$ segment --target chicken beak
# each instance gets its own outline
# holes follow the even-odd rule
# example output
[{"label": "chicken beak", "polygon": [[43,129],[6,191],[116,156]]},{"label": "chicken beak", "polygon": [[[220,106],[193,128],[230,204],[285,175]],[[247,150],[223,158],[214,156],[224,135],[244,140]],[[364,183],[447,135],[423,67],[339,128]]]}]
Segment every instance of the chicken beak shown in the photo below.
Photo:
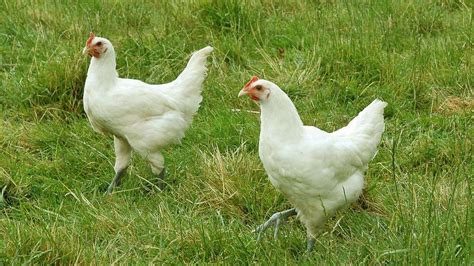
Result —
[{"label": "chicken beak", "polygon": [[240,97],[246,94],[248,94],[248,90],[247,90],[244,88],[239,92],[238,97]]},{"label": "chicken beak", "polygon": [[91,54],[89,52],[91,48],[87,46],[85,46],[82,52],[83,55],[86,55]]}]

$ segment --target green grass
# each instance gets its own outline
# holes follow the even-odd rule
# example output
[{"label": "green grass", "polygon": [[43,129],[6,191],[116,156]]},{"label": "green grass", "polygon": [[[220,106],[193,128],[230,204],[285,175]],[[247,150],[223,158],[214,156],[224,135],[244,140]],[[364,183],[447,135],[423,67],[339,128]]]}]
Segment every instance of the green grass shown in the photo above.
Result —
[{"label": "green grass", "polygon": [[[377,1],[124,1],[81,1],[74,3],[63,1],[1,1],[0,6],[0,186],[3,196],[0,202],[0,264],[73,264],[197,263],[320,264],[473,264],[472,206],[473,72],[472,5],[467,1]],[[313,254],[305,254],[305,229],[295,218],[282,228],[280,238],[274,242],[270,232],[258,243],[251,231],[274,212],[290,207],[288,203],[271,185],[259,160],[257,148],[259,131],[258,115],[230,109],[259,110],[250,100],[236,98],[238,91],[253,74],[278,83],[294,101],[305,123],[331,131],[344,125],[375,97],[389,102],[386,112],[386,128],[378,155],[369,166],[365,199],[328,222],[326,233],[319,237]],[[169,82],[182,70],[191,52],[209,44],[216,48],[210,60],[210,72],[205,84],[203,104],[182,144],[165,150],[169,185],[162,193],[153,184],[151,171],[143,160],[136,155],[123,185],[110,197],[102,195],[113,176],[113,147],[111,139],[93,132],[82,109],[82,92],[89,60],[80,53],[90,30],[113,41],[118,55],[118,70],[121,76],[137,78],[153,83]]]}]

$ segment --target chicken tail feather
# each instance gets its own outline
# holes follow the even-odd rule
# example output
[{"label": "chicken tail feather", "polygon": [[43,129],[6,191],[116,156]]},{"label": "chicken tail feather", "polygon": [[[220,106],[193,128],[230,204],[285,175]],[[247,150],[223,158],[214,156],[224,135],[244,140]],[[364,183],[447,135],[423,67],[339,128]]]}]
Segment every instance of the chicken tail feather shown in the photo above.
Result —
[{"label": "chicken tail feather", "polygon": [[180,86],[185,86],[182,88],[188,88],[188,90],[196,90],[196,89],[200,91],[202,83],[205,78],[207,70],[206,64],[207,58],[214,49],[213,47],[209,46],[194,52],[189,61],[186,67],[176,80],[176,82],[180,82]]},{"label": "chicken tail feather", "polygon": [[201,92],[202,90],[202,85],[207,73],[207,69],[206,64],[207,58],[213,50],[213,47],[209,46],[204,48],[193,53],[193,54],[188,62],[186,67],[173,83],[176,85],[173,90],[168,93],[174,94],[175,99],[180,99],[179,103],[182,111],[186,114],[186,120],[191,121],[192,117],[197,111],[202,100]]},{"label": "chicken tail feather", "polygon": [[366,164],[377,154],[377,146],[381,140],[381,136],[384,131],[385,126],[384,123],[384,109],[387,105],[387,103],[378,99],[376,99],[357,115],[346,127],[342,128],[334,133],[341,136],[349,136],[354,139],[358,143],[360,151],[364,151],[361,158]]}]

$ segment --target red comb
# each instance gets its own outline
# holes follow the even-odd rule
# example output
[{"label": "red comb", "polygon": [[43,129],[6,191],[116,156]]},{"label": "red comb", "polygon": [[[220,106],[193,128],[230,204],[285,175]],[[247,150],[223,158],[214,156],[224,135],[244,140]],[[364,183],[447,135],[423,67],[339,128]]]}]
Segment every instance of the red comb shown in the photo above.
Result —
[{"label": "red comb", "polygon": [[253,76],[250,81],[247,82],[244,87],[245,88],[249,87],[250,85],[260,79],[256,76]]},{"label": "red comb", "polygon": [[87,41],[86,40],[86,45],[89,46],[92,42],[95,37],[94,33],[92,32],[90,32],[90,35]]}]

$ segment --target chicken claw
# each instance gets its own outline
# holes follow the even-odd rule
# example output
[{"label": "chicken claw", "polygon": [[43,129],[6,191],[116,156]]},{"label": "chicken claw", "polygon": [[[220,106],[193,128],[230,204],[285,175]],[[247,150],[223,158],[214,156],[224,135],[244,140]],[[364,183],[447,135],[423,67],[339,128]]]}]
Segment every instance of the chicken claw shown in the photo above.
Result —
[{"label": "chicken claw", "polygon": [[259,240],[263,232],[274,223],[275,223],[274,239],[277,239],[279,227],[282,221],[286,221],[290,216],[297,215],[297,212],[295,208],[294,208],[275,213],[263,224],[257,227],[254,231],[254,232],[258,233],[257,241],[258,240]]}]

